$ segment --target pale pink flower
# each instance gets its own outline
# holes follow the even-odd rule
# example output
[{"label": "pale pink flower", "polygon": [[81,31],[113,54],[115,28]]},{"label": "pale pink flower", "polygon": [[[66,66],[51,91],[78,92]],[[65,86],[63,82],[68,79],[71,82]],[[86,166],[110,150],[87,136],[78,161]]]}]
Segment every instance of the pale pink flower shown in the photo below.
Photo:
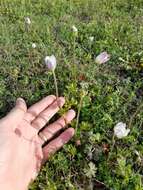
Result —
[{"label": "pale pink flower", "polygon": [[53,55],[49,56],[46,56],[44,60],[46,65],[49,70],[54,71],[56,67],[57,63],[56,62],[56,57]]},{"label": "pale pink flower", "polygon": [[99,64],[105,63],[110,60],[110,56],[107,52],[103,52],[101,53],[96,57],[95,62]]},{"label": "pale pink flower", "polygon": [[116,124],[114,128],[114,135],[118,138],[120,139],[127,136],[130,131],[130,129],[126,129],[126,124],[122,122],[120,122]]},{"label": "pale pink flower", "polygon": [[76,146],[80,146],[81,145],[81,141],[79,140],[76,141]]}]

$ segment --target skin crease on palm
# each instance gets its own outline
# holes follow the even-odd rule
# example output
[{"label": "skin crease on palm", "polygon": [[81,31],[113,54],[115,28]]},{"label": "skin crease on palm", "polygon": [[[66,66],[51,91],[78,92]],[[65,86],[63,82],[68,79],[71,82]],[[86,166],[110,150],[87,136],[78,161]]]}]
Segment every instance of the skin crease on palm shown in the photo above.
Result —
[{"label": "skin crease on palm", "polygon": [[[30,182],[35,179],[39,172],[41,167],[48,159],[52,155],[71,139],[74,134],[74,128],[68,128],[57,137],[53,139],[54,135],[62,129],[69,123],[70,123],[75,116],[74,110],[70,110],[63,116],[53,123],[47,126],[48,121],[53,117],[64,104],[65,101],[63,97],[59,97],[58,100],[55,96],[51,95],[46,97],[37,103],[32,105],[28,110],[25,101],[21,98],[17,99],[15,108],[13,108],[9,114],[0,120],[0,189],[9,190],[27,190]],[[49,142],[46,146],[44,141],[39,134],[39,130],[46,138]]]}]

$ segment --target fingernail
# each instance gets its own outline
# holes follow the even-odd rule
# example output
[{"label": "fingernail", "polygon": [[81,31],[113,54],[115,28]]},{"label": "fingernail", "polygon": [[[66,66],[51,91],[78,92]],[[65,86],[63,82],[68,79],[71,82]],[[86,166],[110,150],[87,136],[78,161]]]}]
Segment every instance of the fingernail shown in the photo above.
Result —
[{"label": "fingernail", "polygon": [[68,112],[68,113],[73,114],[74,118],[76,116],[76,112],[72,109],[71,108]]},{"label": "fingernail", "polygon": [[17,104],[19,104],[21,102],[25,103],[24,99],[22,98],[17,98],[16,103]]},{"label": "fingernail", "polygon": [[16,106],[18,106],[24,111],[26,111],[27,110],[27,106],[24,100],[25,99],[20,98],[17,98],[16,102]]}]

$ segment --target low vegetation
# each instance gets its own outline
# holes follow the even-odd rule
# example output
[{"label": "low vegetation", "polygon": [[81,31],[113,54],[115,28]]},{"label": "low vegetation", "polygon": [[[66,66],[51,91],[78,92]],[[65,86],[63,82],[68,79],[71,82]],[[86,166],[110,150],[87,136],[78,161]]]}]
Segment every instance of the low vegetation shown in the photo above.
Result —
[{"label": "low vegetation", "polygon": [[[30,186],[30,190],[101,190],[105,189],[116,190],[143,190],[143,0],[78,0],[12,0],[0,0],[0,89],[0,112],[2,117],[12,108],[17,97],[23,97],[29,105],[50,94],[55,94],[55,87],[52,73],[48,71],[44,63],[44,58],[53,54],[57,60],[57,66],[55,71],[58,84],[59,95],[66,97],[66,103],[64,107],[54,119],[58,117],[64,112],[71,108],[75,109],[78,114],[78,121],[75,119],[71,125],[76,129],[76,134],[69,144],[65,145],[63,149],[51,158],[42,169],[36,181]],[[110,55],[110,59],[107,63],[100,64],[96,62],[96,56],[105,51]],[[114,127],[120,122],[129,132],[122,135],[115,134]],[[30,18],[30,24],[26,24],[25,18]],[[78,30],[76,32],[73,26]]]}]

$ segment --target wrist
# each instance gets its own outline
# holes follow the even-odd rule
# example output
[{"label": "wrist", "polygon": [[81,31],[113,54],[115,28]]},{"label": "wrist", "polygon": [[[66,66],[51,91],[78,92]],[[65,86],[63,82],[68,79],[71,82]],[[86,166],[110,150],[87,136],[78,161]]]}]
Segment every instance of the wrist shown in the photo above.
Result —
[{"label": "wrist", "polygon": [[0,189],[7,190],[18,190],[16,189],[11,185],[7,184],[0,184]]},{"label": "wrist", "polygon": [[0,186],[0,190],[28,190],[28,188],[24,189],[20,188],[22,187],[19,188],[12,184],[5,183],[1,183]]},{"label": "wrist", "polygon": [[4,178],[4,176],[2,176],[2,179],[0,176],[0,189],[7,190],[17,190],[19,189],[15,187],[17,186],[11,181],[11,179]]},{"label": "wrist", "polygon": [[17,183],[14,183],[16,182],[12,179],[11,178],[2,176],[2,178],[0,175],[0,190],[25,190],[27,189],[18,188]]},{"label": "wrist", "polygon": [[0,172],[0,190],[28,190],[28,186],[27,188],[26,185],[23,183],[22,183],[19,181],[17,176],[15,175],[10,174],[10,172],[6,171],[8,172],[1,172],[2,170]]}]

